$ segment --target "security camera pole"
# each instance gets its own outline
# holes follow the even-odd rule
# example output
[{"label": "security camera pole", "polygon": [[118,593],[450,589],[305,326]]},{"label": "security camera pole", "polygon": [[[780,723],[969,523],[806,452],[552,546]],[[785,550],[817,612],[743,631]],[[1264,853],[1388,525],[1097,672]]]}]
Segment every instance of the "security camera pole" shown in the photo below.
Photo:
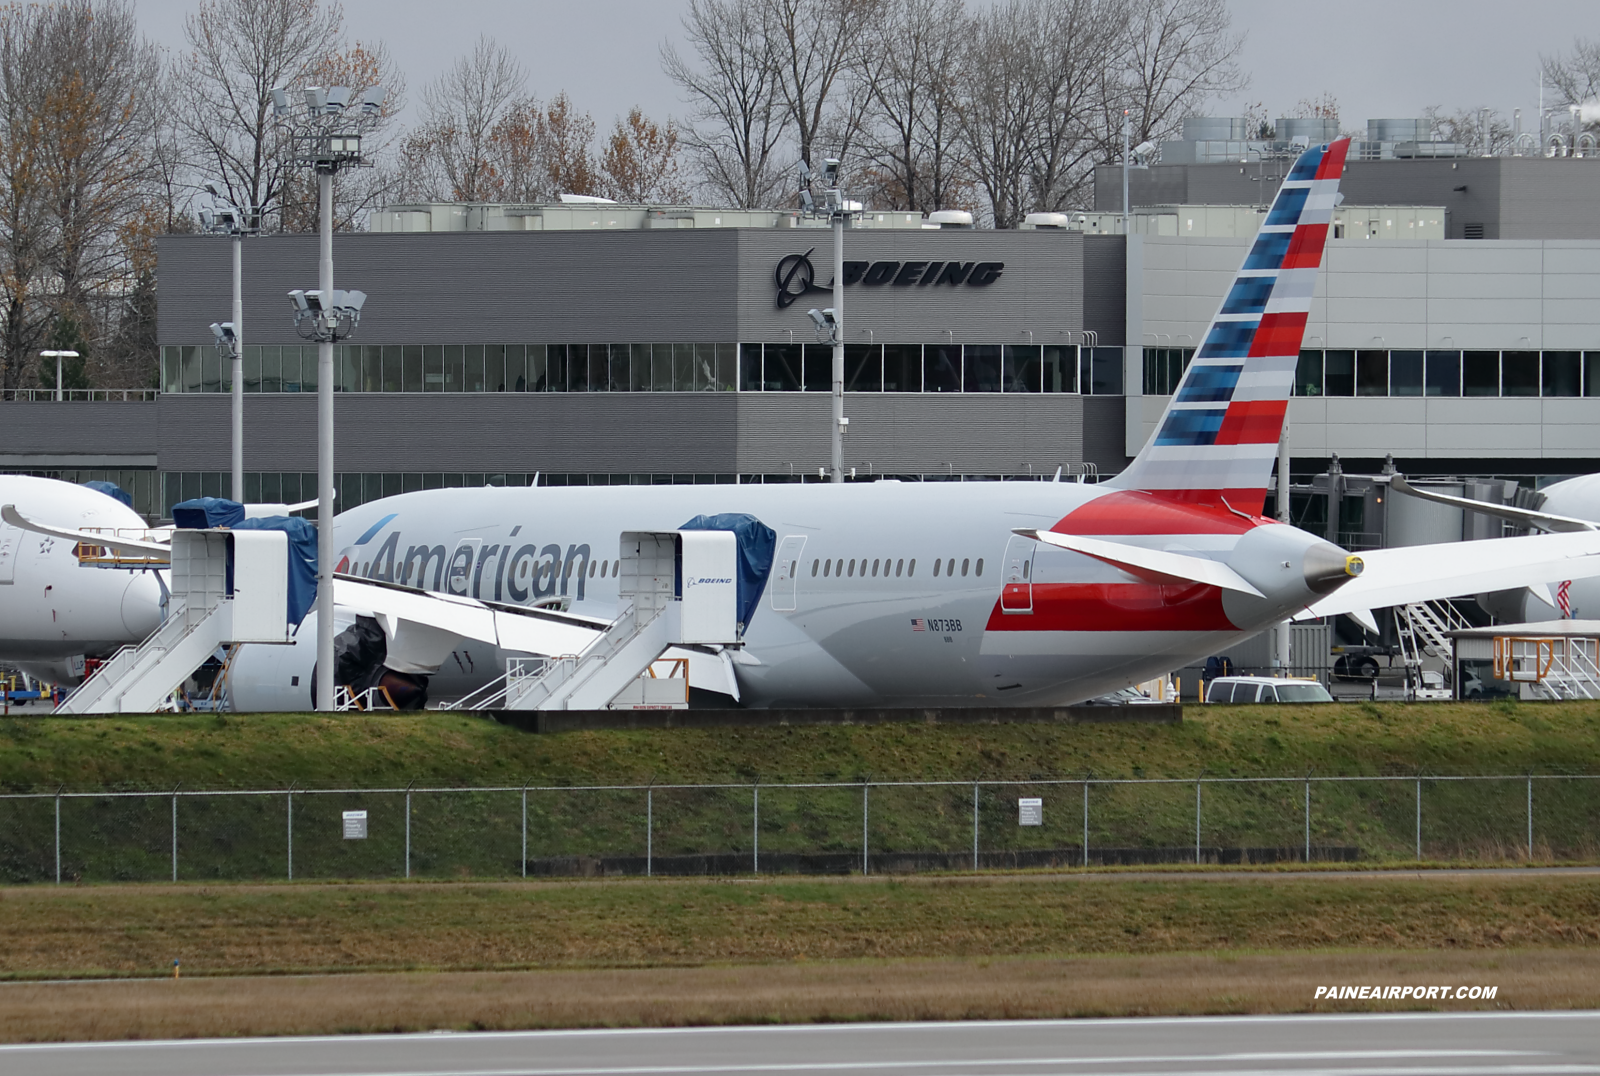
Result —
[{"label": "security camera pole", "polygon": [[[832,386],[831,464],[829,480],[833,483],[844,483],[843,439],[850,421],[843,415],[844,401],[844,228],[849,212],[844,200],[840,177],[840,160],[828,157],[824,162],[823,180],[826,211],[832,223],[834,239],[833,262],[833,306],[825,311],[812,310],[808,312],[816,325],[818,341],[832,343]],[[802,206],[809,215],[816,212],[809,190],[810,170],[803,160],[800,165]]]},{"label": "security camera pole", "polygon": [[243,456],[243,393],[242,360],[243,338],[242,285],[242,242],[244,235],[258,232],[258,221],[254,209],[247,211],[228,202],[216,182],[207,182],[204,189],[227,208],[219,212],[201,211],[201,224],[207,231],[231,235],[233,263],[232,321],[222,328],[229,329],[226,340],[213,324],[220,346],[230,350],[232,436],[231,455],[231,497],[237,501],[244,501]]},{"label": "security camera pole", "polygon": [[323,712],[335,709],[333,537],[334,495],[334,386],[333,343],[350,335],[358,322],[364,293],[336,293],[333,286],[333,177],[343,167],[361,167],[361,131],[380,114],[386,91],[380,87],[368,88],[357,107],[349,87],[309,87],[304,90],[305,113],[300,124],[292,123],[288,90],[273,90],[276,116],[295,127],[299,164],[312,168],[318,176],[320,209],[319,287],[314,303],[305,292],[290,292],[296,311],[297,332],[318,342],[318,552],[316,709]]}]

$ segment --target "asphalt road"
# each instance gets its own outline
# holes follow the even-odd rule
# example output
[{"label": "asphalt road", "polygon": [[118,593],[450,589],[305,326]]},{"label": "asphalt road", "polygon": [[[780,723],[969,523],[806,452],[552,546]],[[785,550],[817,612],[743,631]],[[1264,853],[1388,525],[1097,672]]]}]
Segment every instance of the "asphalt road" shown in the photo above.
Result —
[{"label": "asphalt road", "polygon": [[842,1025],[787,1027],[448,1034],[0,1046],[0,1071],[10,1076],[331,1076],[683,1076],[693,1073],[906,1076],[1077,1076],[1194,1073],[1239,1076],[1285,1073],[1333,1076],[1561,1076],[1600,1072],[1600,1013],[1494,1013],[1219,1017],[1111,1020]]}]

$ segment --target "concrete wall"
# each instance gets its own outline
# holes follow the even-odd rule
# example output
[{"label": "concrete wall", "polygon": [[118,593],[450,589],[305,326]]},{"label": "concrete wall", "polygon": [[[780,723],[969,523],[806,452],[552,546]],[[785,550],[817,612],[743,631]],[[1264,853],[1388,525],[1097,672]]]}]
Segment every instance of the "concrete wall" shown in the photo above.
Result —
[{"label": "concrete wall", "polygon": [[159,436],[159,404],[154,402],[11,402],[0,402],[0,468],[13,469],[155,467]]}]

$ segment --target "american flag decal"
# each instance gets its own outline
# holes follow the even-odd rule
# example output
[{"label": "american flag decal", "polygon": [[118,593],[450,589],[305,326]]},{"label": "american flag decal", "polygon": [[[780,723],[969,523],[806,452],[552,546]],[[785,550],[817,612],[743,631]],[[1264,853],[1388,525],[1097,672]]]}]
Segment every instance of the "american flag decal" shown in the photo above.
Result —
[{"label": "american flag decal", "polygon": [[1570,619],[1572,615],[1570,596],[1571,580],[1565,580],[1558,585],[1556,595],[1558,605],[1562,619]]},{"label": "american flag decal", "polygon": [[913,632],[921,632],[926,631],[926,621],[922,618],[912,618],[911,623]]}]

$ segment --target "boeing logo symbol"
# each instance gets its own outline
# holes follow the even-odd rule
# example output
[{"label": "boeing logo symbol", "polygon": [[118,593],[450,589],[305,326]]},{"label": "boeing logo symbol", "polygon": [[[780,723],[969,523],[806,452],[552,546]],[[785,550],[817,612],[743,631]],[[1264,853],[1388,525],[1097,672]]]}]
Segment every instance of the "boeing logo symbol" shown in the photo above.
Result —
[{"label": "boeing logo symbol", "polygon": [[802,296],[814,292],[831,293],[832,289],[817,286],[814,282],[815,271],[810,259],[815,247],[801,255],[790,254],[780,260],[775,270],[776,300],[778,309],[786,309]]},{"label": "boeing logo symbol", "polygon": [[730,577],[690,577],[686,579],[685,585],[686,589],[701,585],[724,585],[731,584],[735,581]]}]

